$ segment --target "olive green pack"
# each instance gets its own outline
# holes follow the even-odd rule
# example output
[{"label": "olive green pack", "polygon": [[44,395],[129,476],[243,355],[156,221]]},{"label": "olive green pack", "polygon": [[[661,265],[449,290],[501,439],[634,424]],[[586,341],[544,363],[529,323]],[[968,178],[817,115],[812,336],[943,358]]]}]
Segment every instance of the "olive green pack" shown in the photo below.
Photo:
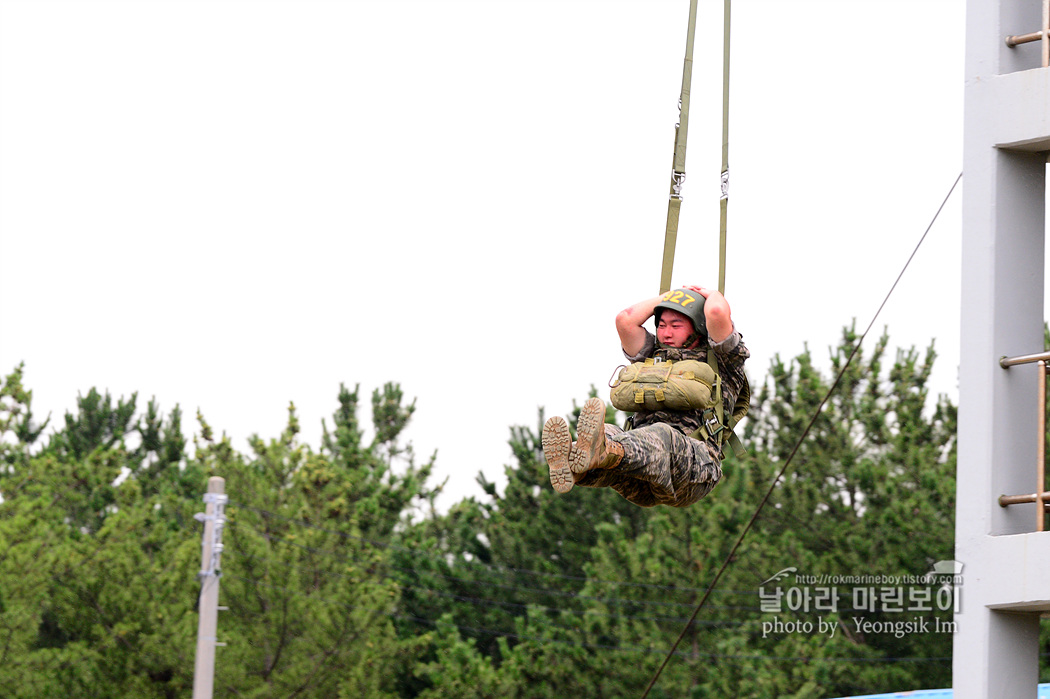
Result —
[{"label": "olive green pack", "polygon": [[746,378],[728,421],[723,413],[721,382],[713,355],[709,353],[707,362],[688,360],[656,362],[651,358],[622,368],[615,382],[611,384],[611,403],[619,410],[626,412],[650,411],[662,409],[679,410],[699,409],[703,411],[703,424],[691,437],[704,441],[715,440],[719,448],[727,440],[740,457],[746,452],[732,428],[747,414],[750,406],[750,389]]},{"label": "olive green pack", "polygon": [[714,370],[708,363],[695,360],[665,361],[657,362],[652,358],[624,367],[611,387],[611,402],[616,409],[627,412],[666,410],[703,410],[711,407],[715,399],[717,376]]}]

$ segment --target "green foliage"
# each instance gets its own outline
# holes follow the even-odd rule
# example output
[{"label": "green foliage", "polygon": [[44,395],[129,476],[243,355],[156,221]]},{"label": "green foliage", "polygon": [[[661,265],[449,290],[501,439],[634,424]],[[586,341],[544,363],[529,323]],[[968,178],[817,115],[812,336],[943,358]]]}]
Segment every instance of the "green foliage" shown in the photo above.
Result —
[{"label": "green foliage", "polygon": [[[427,532],[427,549],[444,553],[439,562],[418,562],[413,571],[428,570],[405,585],[404,601],[420,616],[454,622],[463,675],[432,660],[419,668],[428,692],[484,675],[476,663],[487,655],[492,669],[523,681],[502,696],[640,696],[673,645],[678,643],[650,696],[822,697],[950,684],[951,634],[857,634],[845,610],[824,617],[836,634],[765,634],[757,588],[774,573],[790,565],[809,574],[923,575],[935,561],[952,557],[956,409],[944,396],[932,402],[926,387],[936,353],[903,351],[887,366],[885,335],[869,354],[859,353],[714,589],[707,588],[758,507],[833,381],[821,375],[808,351],[788,362],[775,359],[746,426],[747,457],[725,461],[725,479],[713,493],[692,508],[646,510],[628,505],[612,492],[577,489],[562,497],[550,490],[538,445],[542,413],[535,429],[513,428],[511,443],[518,464],[507,468],[504,492],[481,478],[488,502],[465,501],[442,517],[418,524],[414,533]],[[858,336],[848,327],[830,357],[833,376],[843,365]],[[443,592],[424,606],[409,587]],[[888,613],[864,613],[864,621],[892,620]],[[703,596],[708,595],[696,623],[687,623]],[[501,686],[486,674],[477,686]]]},{"label": "green foliage", "polygon": [[[750,537],[754,543],[743,557],[752,560],[762,579],[790,565],[808,574],[844,575],[923,576],[937,560],[953,559],[956,409],[943,395],[932,401],[926,388],[936,355],[932,345],[921,355],[916,350],[898,350],[891,366],[886,363],[887,336],[883,334],[870,352],[858,351],[773,494]],[[817,636],[789,637],[802,657],[820,657],[834,647],[839,657],[854,657],[865,662],[825,664],[797,679],[813,682],[840,695],[951,685],[951,633],[904,634],[856,634],[854,617],[873,622],[894,622],[913,618],[903,613],[855,610],[848,586],[839,591],[841,608],[836,636],[829,642]],[[832,383],[815,370],[807,352],[789,366],[775,359],[767,382],[758,396],[756,418],[749,426],[748,435],[768,461],[763,467],[771,481]],[[832,375],[838,375],[858,337],[849,327],[830,357]],[[787,639],[780,635],[774,639],[754,639],[753,648],[776,654]],[[926,616],[950,622],[951,615],[942,612]],[[793,667],[795,676],[809,664]]]},{"label": "green foliage", "polygon": [[277,439],[250,438],[250,454],[240,454],[199,415],[195,454],[187,457],[178,406],[165,417],[152,400],[141,417],[136,411],[136,396],[117,400],[93,390],[78,400],[77,412],[65,416],[64,426],[39,444],[20,367],[0,385],[0,433],[4,466],[0,479],[0,697],[186,697],[192,688],[196,642],[200,528],[194,517],[209,476],[222,476],[235,501],[228,506],[222,577],[220,634],[227,645],[217,649],[216,696],[394,697],[392,666],[407,663],[423,652],[423,640],[396,637],[394,623],[400,592],[389,570],[389,541],[416,502],[433,500],[425,485],[433,463],[416,466],[410,449],[398,443],[414,407],[402,405],[401,391],[392,383],[372,397],[377,439],[363,448],[356,413],[356,394],[341,390],[335,430],[319,453],[300,443],[294,406],[289,408],[287,427]]},{"label": "green foliage", "polygon": [[[0,478],[0,596],[0,695],[7,697],[67,696],[71,697],[176,696],[192,679],[193,595],[186,585],[186,571],[199,547],[184,534],[193,523],[191,504],[179,490],[189,484],[196,469],[182,467],[177,408],[165,421],[152,403],[144,422],[134,417],[135,399],[113,401],[93,390],[79,400],[77,414],[66,414],[65,426],[39,445],[40,428],[27,427],[31,394],[20,389],[21,366],[0,390],[9,399],[0,410],[7,466]],[[191,489],[200,494],[200,478]]]},{"label": "green foliage", "polygon": [[0,381],[0,464],[10,465],[21,459],[25,458],[31,445],[39,438],[51,418],[38,425],[33,421],[31,408],[32,392],[24,388],[23,383],[24,364],[20,364],[13,372]]}]

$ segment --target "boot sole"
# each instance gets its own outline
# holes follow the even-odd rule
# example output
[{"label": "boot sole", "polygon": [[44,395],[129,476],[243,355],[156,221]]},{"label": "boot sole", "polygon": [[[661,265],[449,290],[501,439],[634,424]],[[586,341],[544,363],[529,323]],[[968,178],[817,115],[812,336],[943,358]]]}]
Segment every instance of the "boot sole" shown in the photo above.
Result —
[{"label": "boot sole", "polygon": [[567,422],[558,415],[547,420],[543,427],[541,439],[544,457],[549,467],[550,482],[557,493],[566,493],[570,491],[574,484],[573,474],[569,464],[569,458],[572,444],[570,430]]},{"label": "boot sole", "polygon": [[593,466],[593,457],[595,446],[600,438],[604,438],[605,410],[605,403],[599,398],[590,398],[584,403],[577,425],[577,445],[571,456],[570,468],[573,473],[580,474],[590,470]]}]

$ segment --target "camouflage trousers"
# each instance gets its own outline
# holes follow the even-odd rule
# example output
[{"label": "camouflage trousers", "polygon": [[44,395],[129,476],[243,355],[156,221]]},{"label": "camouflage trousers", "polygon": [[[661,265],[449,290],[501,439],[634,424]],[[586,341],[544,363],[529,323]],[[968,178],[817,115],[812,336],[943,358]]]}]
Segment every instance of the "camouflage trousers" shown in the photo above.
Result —
[{"label": "camouflage trousers", "polygon": [[582,474],[574,485],[588,487],[609,487],[634,504],[644,507],[659,505],[682,507],[695,503],[710,492],[722,477],[719,455],[709,444],[689,437],[670,425],[659,423],[625,432],[615,425],[606,423],[605,428],[606,438],[621,444],[624,449],[624,456],[618,465],[609,469],[595,469]]}]

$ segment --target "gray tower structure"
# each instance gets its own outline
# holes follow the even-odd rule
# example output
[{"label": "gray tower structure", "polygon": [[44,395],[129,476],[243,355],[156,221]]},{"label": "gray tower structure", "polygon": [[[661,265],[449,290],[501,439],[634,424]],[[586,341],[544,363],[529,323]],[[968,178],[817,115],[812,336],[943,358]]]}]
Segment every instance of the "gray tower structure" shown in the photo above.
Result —
[{"label": "gray tower structure", "polygon": [[963,567],[953,651],[953,685],[955,698],[1031,699],[1037,695],[1040,614],[1050,610],[1050,533],[1044,532],[1046,487],[1042,466],[1045,435],[1043,357],[1045,192],[1047,153],[1050,149],[1050,42],[1047,30],[1050,0],[967,0],[966,33],[960,394],[956,520],[956,559]]}]

